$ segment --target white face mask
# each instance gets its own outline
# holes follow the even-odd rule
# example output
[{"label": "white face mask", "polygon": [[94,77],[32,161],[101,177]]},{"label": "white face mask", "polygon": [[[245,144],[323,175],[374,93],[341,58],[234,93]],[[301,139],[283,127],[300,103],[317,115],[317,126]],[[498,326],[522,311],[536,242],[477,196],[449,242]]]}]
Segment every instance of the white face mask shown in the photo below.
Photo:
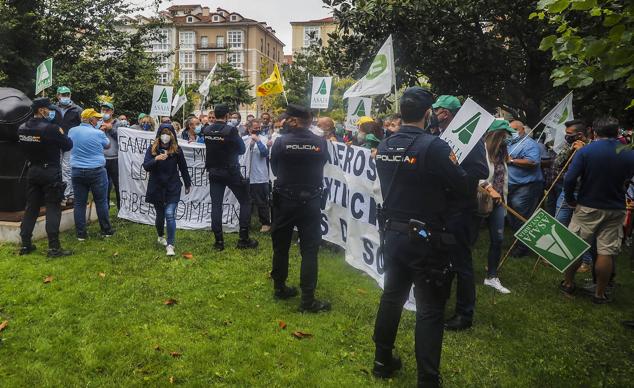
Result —
[{"label": "white face mask", "polygon": [[167,144],[169,144],[170,140],[170,135],[166,134],[162,134],[160,137],[161,142],[166,145]]}]

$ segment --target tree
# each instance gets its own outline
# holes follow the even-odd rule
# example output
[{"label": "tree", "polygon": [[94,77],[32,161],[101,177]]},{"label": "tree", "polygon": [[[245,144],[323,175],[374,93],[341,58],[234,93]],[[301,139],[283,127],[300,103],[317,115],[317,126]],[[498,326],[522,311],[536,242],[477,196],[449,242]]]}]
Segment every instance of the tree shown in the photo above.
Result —
[{"label": "tree", "polygon": [[283,66],[283,76],[286,83],[285,89],[289,103],[304,105],[309,107],[310,101],[310,95],[312,87],[312,76],[325,76],[329,74],[329,68],[326,64],[320,50],[320,45],[317,43],[295,54],[292,64]]},{"label": "tree", "polygon": [[[543,38],[541,42],[540,49],[551,52],[557,66],[550,74],[555,86],[564,85],[579,90],[583,95],[583,106],[588,115],[593,115],[609,113],[630,119],[634,118],[634,99],[631,98],[634,87],[634,5],[631,1],[619,0],[541,0],[531,18],[545,21],[556,28],[556,32]],[[630,108],[630,112],[624,112],[625,108]]]},{"label": "tree", "polygon": [[389,0],[323,0],[339,21],[339,30],[330,35],[329,47],[322,51],[326,61],[338,75],[358,78],[364,74],[377,51],[389,35],[394,35],[396,78],[398,87],[417,84],[422,76],[427,76],[434,92],[470,96],[492,112],[497,106],[516,112],[519,117],[526,117],[529,123],[538,121],[543,113],[554,105],[566,91],[553,89],[548,77],[554,65],[543,51],[538,50],[539,42],[555,28],[549,25],[532,23],[527,17],[534,11],[535,2],[531,0],[430,0],[426,1],[410,0],[397,1]]},{"label": "tree", "polygon": [[242,104],[250,104],[254,102],[255,98],[251,96],[250,92],[253,87],[248,81],[243,78],[241,72],[228,63],[221,63],[217,67],[207,106],[209,107],[221,103],[229,104],[230,110],[237,111]]}]

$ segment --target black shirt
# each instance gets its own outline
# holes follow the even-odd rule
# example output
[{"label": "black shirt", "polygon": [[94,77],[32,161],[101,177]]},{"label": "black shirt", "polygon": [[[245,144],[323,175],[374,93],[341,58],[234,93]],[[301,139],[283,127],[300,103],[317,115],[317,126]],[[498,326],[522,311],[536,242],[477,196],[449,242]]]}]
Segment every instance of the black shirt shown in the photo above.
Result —
[{"label": "black shirt", "polygon": [[72,149],[73,144],[71,139],[67,135],[60,132],[60,127],[42,118],[32,118],[20,126],[18,130],[19,143],[28,160],[33,164],[49,164],[53,166],[60,166],[60,160],[61,152],[66,152]]},{"label": "black shirt", "polygon": [[323,181],[323,170],[328,157],[327,152],[327,144],[326,140],[314,134],[307,129],[295,129],[277,139],[273,145],[271,152],[271,168],[273,173],[276,177],[275,186],[281,188],[299,188],[316,189],[322,187]]}]

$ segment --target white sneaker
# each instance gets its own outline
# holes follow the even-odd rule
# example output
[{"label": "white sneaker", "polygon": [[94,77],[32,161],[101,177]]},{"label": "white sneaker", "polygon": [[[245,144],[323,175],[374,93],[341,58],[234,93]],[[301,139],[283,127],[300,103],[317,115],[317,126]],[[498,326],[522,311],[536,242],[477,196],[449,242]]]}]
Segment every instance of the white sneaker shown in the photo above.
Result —
[{"label": "white sneaker", "polygon": [[166,255],[169,256],[173,256],[175,255],[174,246],[171,245],[167,245],[166,248]]},{"label": "white sneaker", "polygon": [[498,277],[495,278],[485,278],[484,283],[484,285],[489,286],[495,289],[499,292],[503,294],[507,294],[511,293],[511,291],[503,286],[502,285]]},{"label": "white sneaker", "polygon": [[157,243],[163,246],[167,246],[167,241],[164,236],[159,236],[157,239]]}]

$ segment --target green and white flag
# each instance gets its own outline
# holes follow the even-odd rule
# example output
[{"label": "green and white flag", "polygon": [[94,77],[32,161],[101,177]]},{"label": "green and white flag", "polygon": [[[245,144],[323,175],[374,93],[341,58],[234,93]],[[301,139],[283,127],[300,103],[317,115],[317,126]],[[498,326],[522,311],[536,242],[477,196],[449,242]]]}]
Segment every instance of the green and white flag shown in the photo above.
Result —
[{"label": "green and white flag", "polygon": [[37,68],[36,73],[36,83],[35,94],[38,94],[47,88],[52,86],[53,82],[53,74],[52,69],[53,59],[49,58],[41,63]]},{"label": "green and white flag", "polygon": [[206,98],[208,96],[211,83],[217,67],[217,62],[213,67],[200,86],[197,92]]},{"label": "green and white flag", "polygon": [[392,35],[390,35],[375,57],[368,71],[364,77],[359,80],[346,91],[343,96],[344,99],[354,97],[387,94],[391,92],[392,86],[395,82],[395,78],[394,60]]},{"label": "green and white flag", "polygon": [[465,159],[485,133],[495,118],[470,98],[468,98],[457,113],[447,128],[440,136],[441,139],[445,140],[452,149],[460,164]]},{"label": "green and white flag", "polygon": [[331,91],[332,77],[313,77],[313,81],[311,97],[311,109],[326,109],[328,108]]},{"label": "green and white flag", "polygon": [[171,107],[173,91],[173,86],[154,85],[152,103],[150,114],[152,116],[171,116]]},{"label": "green and white flag", "polygon": [[172,102],[172,108],[171,115],[173,116],[180,108],[184,106],[184,104],[188,101],[186,93],[184,81],[183,81],[180,86]]},{"label": "green and white flag", "polygon": [[359,118],[365,116],[370,116],[371,112],[372,98],[353,97],[348,99],[348,103],[347,116],[345,124],[346,129],[350,131],[357,131],[357,126],[356,124]]},{"label": "green and white flag", "polygon": [[538,209],[533,215],[516,233],[515,237],[538,255],[542,257],[562,273],[585,253],[590,248],[589,244],[572,232],[542,209]]},{"label": "green and white flag", "polygon": [[572,105],[573,95],[571,91],[567,96],[562,99],[540,122],[545,124],[545,136],[546,134],[545,142],[553,141],[553,150],[558,153],[565,140],[565,122],[574,120],[573,109]]}]

